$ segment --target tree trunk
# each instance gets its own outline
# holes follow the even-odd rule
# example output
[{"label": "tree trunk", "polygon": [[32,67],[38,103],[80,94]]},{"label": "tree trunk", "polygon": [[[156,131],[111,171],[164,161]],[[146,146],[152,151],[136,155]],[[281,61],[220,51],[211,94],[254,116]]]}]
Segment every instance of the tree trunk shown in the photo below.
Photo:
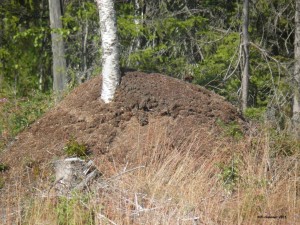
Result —
[{"label": "tree trunk", "polygon": [[[5,79],[3,79],[4,77],[3,75],[4,71],[3,73],[4,67],[4,60],[3,62],[1,57],[0,59],[0,90],[2,90],[3,80]],[[1,18],[0,23],[0,46],[4,46],[3,45],[3,41],[4,29],[4,22]],[[1,50],[1,47],[0,48]]]},{"label": "tree trunk", "polygon": [[62,8],[61,1],[59,0],[49,0],[50,25],[52,30],[51,35],[52,44],[53,64],[53,89],[59,96],[64,89],[65,91],[65,89],[67,85],[66,66],[65,52],[63,39],[62,35],[57,30],[62,28],[62,23],[61,19],[62,13]]},{"label": "tree trunk", "polygon": [[3,86],[2,88],[3,84],[3,75],[2,72],[3,74],[2,69],[1,67],[3,67],[3,64],[0,59],[0,90],[2,90]]},{"label": "tree trunk", "polygon": [[295,31],[294,52],[294,60],[295,58],[294,67],[294,77],[293,104],[293,113],[292,120],[294,129],[299,135],[300,133],[300,126],[299,128],[300,122],[300,0],[296,0],[295,24]]},{"label": "tree trunk", "polygon": [[244,0],[243,7],[243,25],[242,29],[243,37],[243,49],[244,61],[244,65],[242,79],[242,111],[244,112],[246,109],[248,105],[248,100],[249,80],[250,75],[249,66],[249,35],[248,31],[249,21],[249,0]]},{"label": "tree trunk", "polygon": [[120,81],[119,53],[119,44],[117,35],[117,31],[116,14],[114,8],[114,0],[97,0],[100,18],[100,23],[102,46],[102,77],[103,79],[102,84],[102,88],[101,99],[106,103],[111,102],[114,97],[115,91]]},{"label": "tree trunk", "polygon": [[[144,14],[146,7],[144,0],[134,0],[134,9],[135,7],[134,13],[135,19],[134,17],[134,22],[136,26],[137,37],[136,35],[136,37],[132,39],[130,48],[128,54],[129,57],[132,53],[133,52],[135,52],[141,49],[142,42],[142,38],[140,34],[141,30],[141,26],[143,25],[144,15]],[[134,67],[139,66],[139,61],[135,62],[135,65],[131,65],[130,56],[129,58],[128,56],[126,65],[129,67],[133,66]]]},{"label": "tree trunk", "polygon": [[89,30],[89,25],[88,20],[89,19],[85,18],[85,22],[82,25],[83,35],[84,33],[82,40],[82,63],[81,68],[82,72],[78,74],[80,75],[78,77],[77,75],[77,80],[79,84],[80,84],[86,81],[88,77],[87,70],[87,56],[88,58],[87,51],[87,45]]},{"label": "tree trunk", "polygon": [[[47,35],[44,35],[41,48],[39,53],[41,56],[39,59],[40,60],[39,65],[39,90],[43,92],[45,91],[45,62],[44,64],[45,58],[42,56],[44,52],[45,52],[45,48],[47,41]],[[39,24],[43,24],[43,19],[45,15],[46,11],[48,11],[47,7],[44,5],[48,4],[46,0],[42,0],[39,5],[39,10],[38,9],[36,10],[41,12],[36,12],[39,13]]]},{"label": "tree trunk", "polygon": [[[135,17],[134,22],[136,26],[136,29],[137,33],[140,33],[140,27],[143,23],[144,15],[144,2],[139,0],[135,0],[134,5],[135,3]],[[133,51],[135,51],[141,48],[141,37],[139,36],[134,39],[134,44]]]}]

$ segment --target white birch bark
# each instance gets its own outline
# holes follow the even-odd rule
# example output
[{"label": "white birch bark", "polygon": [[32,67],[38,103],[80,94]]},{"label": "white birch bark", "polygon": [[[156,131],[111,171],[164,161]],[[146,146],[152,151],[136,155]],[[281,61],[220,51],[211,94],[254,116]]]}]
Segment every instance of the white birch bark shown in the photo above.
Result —
[{"label": "white birch bark", "polygon": [[96,0],[98,5],[99,12],[100,18],[100,23],[102,46],[102,89],[101,98],[105,103],[109,103],[113,100],[116,89],[119,84],[120,80],[119,55],[119,44],[117,35],[117,31],[116,14],[114,8],[114,0]]},{"label": "white birch bark", "polygon": [[63,39],[62,35],[58,33],[57,29],[61,29],[62,27],[62,23],[61,19],[62,13],[62,8],[60,0],[49,0],[50,25],[52,30],[51,33],[52,46],[53,62],[53,90],[60,95],[61,92],[65,89],[67,85],[66,66],[65,52]]},{"label": "white birch bark", "polygon": [[300,122],[300,0],[296,0],[295,24],[295,32],[294,53],[294,60],[295,58],[294,67],[294,77],[293,104],[293,115],[292,117],[293,125],[296,130],[300,130],[300,126],[299,128]]}]

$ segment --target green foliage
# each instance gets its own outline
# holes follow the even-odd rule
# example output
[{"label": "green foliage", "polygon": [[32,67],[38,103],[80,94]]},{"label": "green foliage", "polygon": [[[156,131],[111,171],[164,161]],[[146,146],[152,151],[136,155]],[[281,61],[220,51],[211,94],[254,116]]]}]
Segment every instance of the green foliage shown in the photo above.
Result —
[{"label": "green foliage", "polygon": [[9,166],[5,164],[1,163],[0,164],[0,190],[4,187],[5,183],[4,179],[1,177],[1,172],[4,172],[8,170],[9,168]]},{"label": "green foliage", "polygon": [[[121,59],[122,65],[125,66],[133,67],[140,70],[161,72],[162,73],[181,78],[185,77],[189,69],[190,62],[195,63],[196,58],[200,58],[199,54],[196,50],[197,42],[197,32],[206,29],[207,20],[200,16],[174,17],[163,16],[163,17],[151,18],[152,23],[135,25],[135,18],[133,15],[120,15],[118,18],[118,23],[120,39],[123,53]],[[134,48],[134,43],[138,38],[143,45],[140,49]]]},{"label": "green foliage", "polygon": [[258,121],[263,121],[264,119],[265,114],[266,110],[266,108],[264,107],[258,108],[250,107],[249,109],[248,107],[244,113],[244,116],[249,119],[251,120]]},{"label": "green foliage", "polygon": [[227,164],[221,163],[217,165],[218,167],[221,171],[219,175],[219,179],[224,187],[227,192],[228,190],[228,193],[232,193],[235,189],[240,179],[240,176],[238,167],[240,163],[240,161],[237,157],[233,157],[233,158],[230,163],[231,164]]},{"label": "green foliage", "polygon": [[70,140],[69,140],[63,150],[64,150],[64,153],[69,157],[86,157],[88,154],[88,150],[87,146],[78,142],[73,138]]},{"label": "green foliage", "polygon": [[100,36],[98,31],[99,25],[98,9],[94,1],[88,0],[83,2],[79,0],[74,0],[68,3],[62,18],[63,22],[63,29],[59,31],[63,34],[65,43],[66,58],[68,62],[68,75],[71,80],[71,86],[74,87],[77,83],[85,80],[91,77],[94,72],[98,75],[100,73],[96,73],[101,66],[101,45]]},{"label": "green foliage", "polygon": [[[241,45],[241,33],[242,16],[241,12],[242,2],[213,0],[197,1],[139,1],[141,8],[137,10],[134,1],[116,4],[121,55],[121,66],[149,72],[158,72],[179,78],[192,77],[194,83],[202,85],[224,96],[228,100],[236,105],[240,104],[240,91],[243,59]],[[0,67],[1,91],[4,97],[28,97],[32,90],[40,90],[46,93],[52,87],[51,66],[51,44],[48,9],[36,0],[16,1],[4,0],[0,7]],[[291,89],[289,68],[293,61],[293,34],[294,26],[293,15],[294,9],[289,0],[259,0],[254,3],[250,3],[250,42],[250,74],[249,105],[254,108],[262,110],[275,101],[277,105],[288,107]],[[99,33],[99,19],[97,6],[93,0],[72,0],[64,3],[63,28],[55,31],[63,34],[68,68],[69,87],[72,88],[82,81],[100,73],[101,69],[101,39]],[[15,115],[16,133],[31,122],[22,116]],[[250,117],[254,117],[255,111],[248,113]]]},{"label": "green foliage", "polygon": [[2,93],[0,91],[0,98],[3,102],[0,102],[0,151],[6,147],[13,139],[17,134],[39,118],[39,117],[51,107],[53,102],[51,96],[48,94],[37,91],[32,91],[27,97],[19,98],[15,98],[12,94],[11,96],[1,97]]},{"label": "green foliage", "polygon": [[269,133],[271,134],[270,141],[270,145],[271,151],[270,153],[271,157],[284,156],[291,156],[300,153],[300,141],[287,132],[285,131],[277,132],[274,130],[273,130]]},{"label": "green foliage", "polygon": [[1,177],[0,178],[0,190],[4,187],[5,183],[4,179]]},{"label": "green foliage", "polygon": [[1,32],[0,49],[0,76],[2,79],[1,89],[10,93],[12,92],[16,95],[21,96],[26,96],[33,89],[38,89],[40,77],[43,77],[43,88],[49,84],[50,80],[46,73],[49,69],[50,63],[49,56],[50,44],[47,40],[50,34],[49,32],[48,23],[38,18],[43,18],[45,10],[40,4],[33,5],[29,2],[36,2],[34,1],[28,1],[21,3],[17,1],[10,1],[4,0],[4,3],[0,5],[0,28]]},{"label": "green foliage", "polygon": [[244,137],[243,131],[238,123],[234,121],[229,123],[224,123],[221,119],[217,120],[217,124],[222,128],[225,136],[233,137],[235,140],[239,140]]},{"label": "green foliage", "polygon": [[9,168],[9,166],[5,164],[0,163],[0,172],[4,172],[8,170]]},{"label": "green foliage", "polygon": [[118,19],[118,35],[123,38],[121,40],[125,45],[125,43],[130,44],[133,38],[136,38],[143,34],[143,26],[135,23],[135,17],[132,15],[121,15]]},{"label": "green foliage", "polygon": [[90,210],[85,207],[85,205],[88,201],[88,197],[84,197],[76,196],[75,195],[70,198],[66,197],[60,197],[57,204],[55,208],[57,214],[58,224],[61,225],[73,225],[80,224],[93,225],[95,224],[93,211]]},{"label": "green foliage", "polygon": [[0,103],[2,107],[0,111],[0,134],[2,134],[2,138],[8,141],[25,128],[29,126],[33,122],[37,119],[46,111],[52,106],[52,100],[50,95],[46,94],[36,91],[30,93],[29,97],[20,98],[8,97],[4,103]]},{"label": "green foliage", "polygon": [[231,33],[227,35],[222,38],[223,34],[218,32],[210,31],[206,31],[201,35],[206,35],[205,42],[214,42],[214,40],[219,39],[221,40],[212,44],[208,44],[203,47],[203,51],[208,55],[199,65],[199,66],[194,69],[195,79],[197,83],[215,91],[220,94],[226,97],[232,102],[238,102],[238,95],[236,95],[236,91],[240,85],[240,78],[236,75],[240,72],[237,67],[237,63],[239,55],[238,52],[239,50],[240,38],[238,33]]}]

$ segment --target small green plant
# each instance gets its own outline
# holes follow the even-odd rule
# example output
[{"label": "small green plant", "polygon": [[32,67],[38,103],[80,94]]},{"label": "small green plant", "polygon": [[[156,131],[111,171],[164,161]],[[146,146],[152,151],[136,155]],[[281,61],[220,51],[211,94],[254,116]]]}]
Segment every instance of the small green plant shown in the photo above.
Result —
[{"label": "small green plant", "polygon": [[0,172],[4,172],[8,170],[9,168],[9,166],[5,164],[1,163],[0,164]]},{"label": "small green plant", "polygon": [[63,151],[64,149],[65,154],[69,157],[86,157],[88,154],[88,150],[86,145],[80,143],[73,138],[72,139],[68,141],[68,142],[64,148]]},{"label": "small green plant", "polygon": [[270,133],[270,140],[271,152],[270,150],[271,157],[284,156],[291,156],[297,154],[299,154],[300,150],[300,141],[287,132],[283,131],[282,130],[279,134],[277,131],[273,130],[271,130]]},{"label": "small green plant", "polygon": [[59,225],[73,225],[77,224],[81,224],[94,225],[95,223],[94,218],[93,211],[84,207],[84,204],[88,204],[88,198],[84,196],[73,196],[70,198],[64,197],[60,197],[56,206],[55,209],[57,216],[58,221],[57,221]]},{"label": "small green plant", "polygon": [[0,177],[0,189],[2,189],[3,188],[5,183],[3,178]]},{"label": "small green plant", "polygon": [[45,112],[51,107],[52,103],[52,96],[48,93],[42,93],[38,91],[31,91],[27,96],[23,97],[11,95],[6,96],[2,98],[7,100],[1,104],[0,111],[0,138],[2,135],[2,139],[0,142],[0,150],[5,147],[10,140],[20,132],[27,127],[41,116]]},{"label": "small green plant", "polygon": [[235,122],[226,123],[221,120],[217,120],[217,124],[221,127],[223,128],[224,134],[226,136],[232,137],[237,140],[240,140],[244,135],[241,129],[239,124],[238,123],[234,121]]},{"label": "small green plant", "polygon": [[[0,173],[3,172],[7,171],[9,168],[9,166],[5,164],[1,163],[0,164]],[[5,182],[3,178],[1,176],[0,179],[0,188],[1,190],[4,186]]]},{"label": "small green plant", "polygon": [[263,121],[264,119],[265,114],[266,112],[266,108],[264,107],[257,108],[251,107],[253,108],[247,108],[245,112],[244,111],[244,116],[249,119],[252,120],[259,121]]},{"label": "small green plant", "polygon": [[219,178],[226,191],[229,193],[231,193],[234,191],[237,184],[240,178],[239,172],[238,165],[240,161],[236,158],[234,158],[230,161],[232,162],[228,165],[227,165],[223,163],[217,165],[218,167],[221,171],[219,175]]}]

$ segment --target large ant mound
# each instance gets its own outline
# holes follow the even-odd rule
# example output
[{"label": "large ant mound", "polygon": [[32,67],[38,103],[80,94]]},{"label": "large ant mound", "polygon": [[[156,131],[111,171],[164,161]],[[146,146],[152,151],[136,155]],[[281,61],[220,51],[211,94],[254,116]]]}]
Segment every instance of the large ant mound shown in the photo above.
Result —
[{"label": "large ant mound", "polygon": [[101,169],[109,171],[110,163],[116,165],[146,163],[154,157],[163,161],[163,156],[189,150],[195,157],[203,157],[213,151],[229,148],[230,143],[235,143],[230,136],[224,134],[224,130],[221,125],[235,123],[239,125],[244,124],[236,108],[218,95],[201,87],[159,74],[147,74],[139,72],[128,72],[123,77],[113,102],[105,105],[99,98],[101,87],[101,75],[79,86],[73,91],[60,103],[18,136],[14,144],[1,154],[1,162],[9,165],[10,169],[7,173],[22,176],[23,164],[47,164],[52,160],[63,155],[63,148],[69,140],[74,139],[86,145],[91,153],[90,158],[101,159]]}]

